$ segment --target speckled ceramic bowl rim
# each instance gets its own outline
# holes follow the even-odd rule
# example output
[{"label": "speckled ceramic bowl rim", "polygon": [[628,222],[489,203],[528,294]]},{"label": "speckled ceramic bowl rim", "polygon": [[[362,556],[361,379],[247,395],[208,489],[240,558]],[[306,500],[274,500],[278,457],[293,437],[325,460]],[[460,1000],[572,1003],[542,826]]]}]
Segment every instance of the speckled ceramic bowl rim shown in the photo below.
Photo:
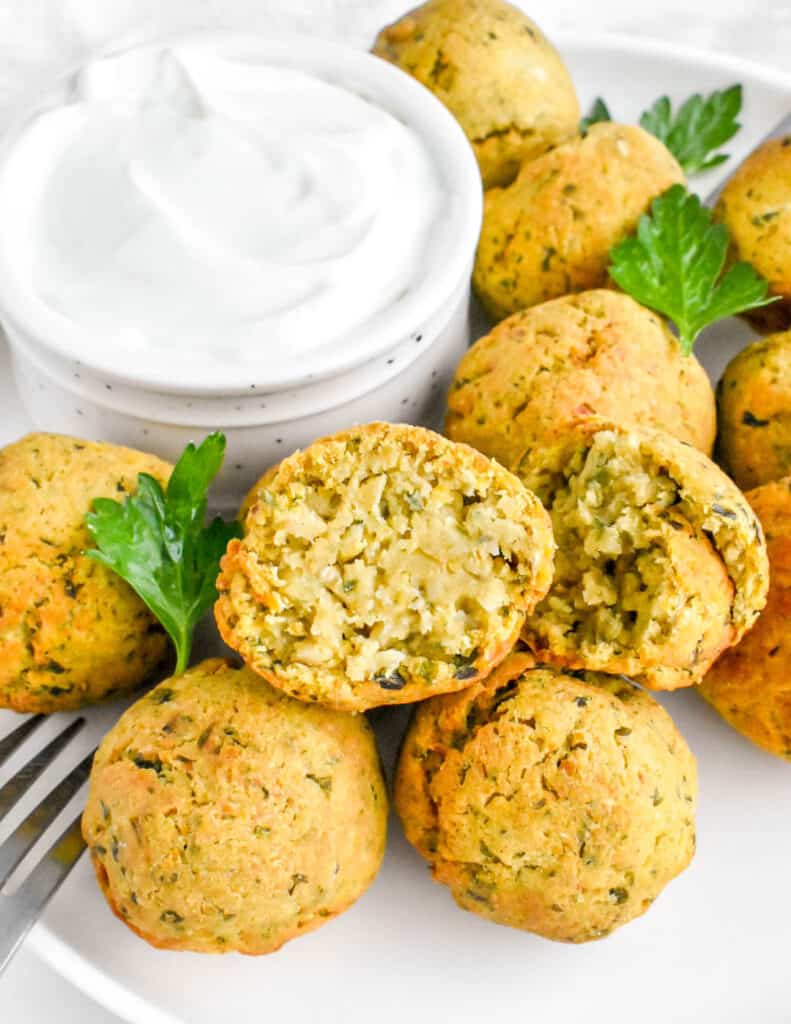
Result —
[{"label": "speckled ceramic bowl rim", "polygon": [[[346,336],[341,343],[324,346],[302,359],[273,368],[253,359],[235,364],[232,359],[206,362],[195,354],[175,353],[173,358],[121,369],[113,351],[89,354],[80,347],[78,326],[53,311],[22,284],[15,269],[13,254],[0,244],[0,316],[12,326],[17,335],[66,358],[75,358],[110,380],[161,392],[203,395],[242,394],[252,386],[271,392],[296,387],[354,369],[421,330],[457,289],[466,273],[477,243],[482,215],[482,190],[476,161],[463,131],[442,104],[423,85],[376,56],[345,45],[296,34],[279,33],[269,37],[204,32],[183,34],[142,44],[142,48],[166,45],[209,44],[219,53],[308,68],[357,90],[415,128],[428,147],[454,200],[449,214],[452,226],[444,246],[448,256],[403,297]],[[37,112],[53,105],[53,96],[61,103],[65,85],[80,65],[71,69],[18,113],[0,145],[0,166],[13,151],[15,142]],[[92,60],[110,55],[106,52],[93,55]]]},{"label": "speckled ceramic bowl rim", "polygon": [[72,395],[76,403],[85,402],[128,416],[144,417],[161,426],[188,426],[203,429],[209,424],[230,428],[248,428],[290,423],[351,403],[406,373],[415,361],[440,338],[462,303],[468,306],[470,265],[466,278],[452,295],[450,302],[425,324],[424,332],[414,335],[349,372],[318,381],[312,380],[298,388],[264,391],[250,384],[242,394],[175,394],[131,386],[125,381],[108,382],[80,362],[66,359],[19,337],[12,330],[6,334],[12,350],[38,373]]}]

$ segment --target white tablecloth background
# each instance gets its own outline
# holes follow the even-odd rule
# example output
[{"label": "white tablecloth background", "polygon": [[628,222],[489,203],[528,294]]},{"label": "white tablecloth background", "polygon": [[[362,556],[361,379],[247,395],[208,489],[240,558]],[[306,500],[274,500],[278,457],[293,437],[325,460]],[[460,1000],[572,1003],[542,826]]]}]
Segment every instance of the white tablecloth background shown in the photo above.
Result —
[{"label": "white tablecloth background", "polygon": [[[262,28],[295,27],[365,44],[379,26],[404,11],[409,0],[164,0],[0,0],[0,126],[17,99],[59,70],[109,44],[140,39],[187,28],[222,27]],[[548,33],[560,30],[607,30],[663,39],[751,58],[759,63],[791,69],[791,0],[662,0],[662,4],[640,0],[537,0],[522,4]],[[0,1020],[5,1024],[119,1024],[119,1019],[80,994],[30,953],[22,952],[0,982]]]},{"label": "white tablecloth background", "polygon": [[[138,39],[190,27],[239,26],[248,30],[276,25],[288,25],[364,43],[381,24],[404,11],[409,0],[0,0],[0,119],[19,92],[109,42]],[[729,51],[767,63],[787,64],[791,41],[791,0],[664,0],[660,3],[643,0],[526,0],[523,4],[548,33],[564,29],[612,30],[679,41],[719,51]]]}]

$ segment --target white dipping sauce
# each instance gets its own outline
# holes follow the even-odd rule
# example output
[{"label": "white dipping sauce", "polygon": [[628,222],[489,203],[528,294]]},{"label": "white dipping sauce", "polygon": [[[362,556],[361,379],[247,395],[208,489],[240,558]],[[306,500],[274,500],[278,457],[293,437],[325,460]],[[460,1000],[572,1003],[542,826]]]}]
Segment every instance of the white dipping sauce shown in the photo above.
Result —
[{"label": "white dipping sauce", "polygon": [[172,50],[145,50],[95,62],[78,75],[68,104],[38,114],[17,145],[43,168],[26,240],[31,288],[41,301],[78,328],[87,345],[146,357],[165,350],[199,353],[211,360],[293,358],[344,336],[396,302],[420,281],[437,255],[434,234],[446,211],[440,175],[420,135],[391,114],[342,85],[290,67],[238,61],[181,46]]}]

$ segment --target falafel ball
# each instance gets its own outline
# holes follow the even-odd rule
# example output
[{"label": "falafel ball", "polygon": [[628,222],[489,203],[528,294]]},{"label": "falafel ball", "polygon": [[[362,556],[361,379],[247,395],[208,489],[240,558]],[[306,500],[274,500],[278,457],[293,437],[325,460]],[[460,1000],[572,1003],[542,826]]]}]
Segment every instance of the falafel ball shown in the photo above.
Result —
[{"label": "falafel ball", "polygon": [[734,357],[726,368],[717,390],[719,432],[717,442],[717,456],[724,468],[743,489],[753,488],[791,473],[791,331],[772,335],[753,342]]},{"label": "falafel ball", "polygon": [[52,712],[85,706],[117,691],[131,689],[148,678],[166,656],[168,642],[164,630],[125,581],[83,553],[94,545],[83,521],[96,497],[120,499],[136,490],[138,473],[145,472],[166,483],[172,467],[154,456],[110,444],[84,441],[55,434],[30,434],[0,451],[0,706],[23,712]]},{"label": "falafel ball", "polygon": [[534,23],[515,7],[501,0],[429,0],[379,32],[372,51],[411,74],[436,95],[454,115],[469,138],[479,164],[485,188],[509,184],[515,177],[522,162],[575,135],[581,114],[571,77],[556,50]]},{"label": "falafel ball", "polygon": [[791,136],[769,140],[757,148],[736,170],[725,186],[714,209],[714,219],[726,224],[731,240],[731,260],[746,260],[769,281],[769,294],[780,296],[782,301],[751,311],[746,316],[758,329],[767,332],[779,332],[791,327]]},{"label": "falafel ball", "polygon": [[696,762],[664,708],[626,679],[589,673],[579,678],[535,664],[530,655],[512,654],[489,677],[462,693],[436,698],[419,706],[404,742],[396,773],[395,803],[409,840],[431,865],[435,879],[449,887],[458,906],[491,920],[560,941],[581,942],[599,938],[646,911],[665,886],[689,864],[695,849]]},{"label": "falafel ball", "polygon": [[607,283],[610,249],[634,231],[640,216],[648,210],[653,199],[685,178],[676,160],[659,140],[637,126],[604,123],[593,125],[584,137],[573,139],[523,164],[517,179],[507,188],[490,190],[485,195],[483,224],[472,280],[482,304],[493,319],[500,320],[517,311],[572,292],[602,287]]},{"label": "falafel ball", "polygon": [[212,659],[158,686],[126,711],[104,739],[94,760],[82,827],[98,880],[113,912],[136,933],[157,948],[211,952],[269,953],[344,911],[369,887],[379,870],[385,847],[387,800],[373,734],[363,716],[351,716],[294,701],[245,668],[237,669],[221,659]]},{"label": "falafel ball", "polygon": [[525,618],[550,586],[554,546],[549,519],[539,500],[513,475],[475,450],[420,427],[374,422],[318,441],[266,474],[243,523],[244,538],[232,541],[222,562],[215,613],[222,636],[257,673],[295,697],[353,711],[413,701],[466,686],[489,672],[513,647]]},{"label": "falafel ball", "polygon": [[701,452],[660,431],[625,427],[589,416],[570,427],[561,438],[530,450],[517,470],[526,485],[537,493],[550,512],[558,548],[554,581],[548,594],[526,621],[523,638],[541,661],[564,667],[625,674],[653,689],[673,689],[698,683],[720,653],[736,643],[753,624],[765,602],[768,584],[768,563],[762,531],[755,514],[733,482]]},{"label": "falafel ball", "polygon": [[791,476],[750,491],[746,496],[762,523],[766,536],[770,566],[770,585],[767,603],[756,624],[737,645],[719,658],[701,683],[700,692],[728,723],[760,747],[777,756],[791,760],[791,638],[788,633],[791,620]]},{"label": "falafel ball", "polygon": [[473,345],[459,363],[448,397],[446,432],[452,439],[470,444],[509,467],[528,448],[561,431],[565,423],[591,412],[624,423],[660,428],[710,454],[716,427],[714,396],[708,376],[694,356],[685,356],[663,319],[623,293],[601,289],[569,295],[511,315]]}]

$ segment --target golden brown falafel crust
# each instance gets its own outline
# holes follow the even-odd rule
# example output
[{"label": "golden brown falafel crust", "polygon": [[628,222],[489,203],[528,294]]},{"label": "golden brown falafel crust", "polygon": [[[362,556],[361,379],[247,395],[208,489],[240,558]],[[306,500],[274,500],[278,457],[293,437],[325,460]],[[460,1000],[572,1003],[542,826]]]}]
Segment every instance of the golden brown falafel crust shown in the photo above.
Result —
[{"label": "golden brown falafel crust", "polygon": [[485,188],[507,184],[515,178],[522,161],[540,153],[576,134],[580,112],[573,84],[557,51],[529,18],[511,4],[496,0],[430,0],[380,31],[372,51],[403,69],[435,93],[461,124],[477,156]]},{"label": "golden brown falafel crust", "polygon": [[687,866],[695,849],[696,768],[694,758],[666,712],[653,699],[626,680],[589,673],[582,679],[536,665],[531,655],[511,654],[487,679],[458,694],[435,698],[418,706],[401,751],[395,781],[395,804],[409,840],[431,865],[435,880],[447,885],[459,906],[494,921],[560,941],[581,942],[602,937],[646,910],[668,882]]},{"label": "golden brown falafel crust", "polygon": [[297,698],[352,711],[408,702],[460,688],[487,674],[513,648],[526,615],[550,586],[554,548],[549,519],[537,498],[513,475],[475,450],[420,427],[374,422],[315,442],[266,473],[254,500],[245,502],[244,538],[230,543],[222,563],[215,612],[221,635],[254,671]]},{"label": "golden brown falafel crust", "polygon": [[791,330],[754,341],[734,357],[726,368],[717,389],[718,419],[717,459],[742,489],[753,488],[791,473]]},{"label": "golden brown falafel crust", "polygon": [[488,314],[497,321],[517,311],[566,294],[602,287],[607,283],[610,248],[632,232],[654,198],[684,179],[681,168],[663,144],[639,127],[608,123],[593,125],[584,137],[573,139],[522,165],[519,175],[509,187],[486,192],[483,224],[473,275],[473,285]]},{"label": "golden brown falafel crust", "polygon": [[387,799],[373,735],[363,716],[351,716],[291,700],[250,671],[213,658],[161,684],[127,710],[102,742],[94,762],[82,828],[100,884],[113,911],[132,930],[158,948],[257,955],[271,952],[344,911],[368,888],[379,870],[385,847]]},{"label": "golden brown falafel crust", "polygon": [[754,623],[765,602],[768,585],[768,565],[761,525],[736,485],[701,452],[661,431],[624,427],[589,416],[570,426],[565,435],[542,448],[532,448],[517,471],[550,511],[558,548],[554,581],[548,595],[527,619],[523,638],[542,661],[560,666],[625,674],[654,689],[673,689],[698,683],[720,652],[735,644]]},{"label": "golden brown falafel crust", "polygon": [[121,578],[83,553],[94,544],[83,522],[95,497],[120,499],[136,490],[138,472],[146,472],[165,483],[172,468],[157,457],[122,447],[50,434],[30,434],[0,451],[0,706],[23,712],[51,712],[81,707],[117,691],[129,689],[144,681],[162,661],[168,648],[164,631],[140,599]]},{"label": "golden brown falafel crust", "polygon": [[707,375],[694,356],[685,356],[663,319],[622,293],[600,289],[562,297],[511,315],[473,345],[459,363],[448,397],[446,432],[451,439],[470,444],[509,467],[530,447],[562,431],[567,423],[585,414],[594,413],[627,425],[644,425],[665,430],[710,455],[716,427],[714,395]]},{"label": "golden brown falafel crust", "polygon": [[791,760],[791,638],[788,633],[791,622],[791,477],[753,489],[746,496],[762,523],[766,536],[770,567],[770,585],[767,603],[755,625],[738,644],[719,658],[702,682],[700,692],[728,723],[761,748],[777,756]]},{"label": "golden brown falafel crust", "polygon": [[766,332],[782,332],[791,325],[791,136],[767,141],[760,146],[739,166],[725,186],[714,210],[714,218],[727,226],[731,240],[730,260],[748,260],[770,284],[770,293],[782,297],[782,301],[750,312],[746,317],[759,329]]}]

